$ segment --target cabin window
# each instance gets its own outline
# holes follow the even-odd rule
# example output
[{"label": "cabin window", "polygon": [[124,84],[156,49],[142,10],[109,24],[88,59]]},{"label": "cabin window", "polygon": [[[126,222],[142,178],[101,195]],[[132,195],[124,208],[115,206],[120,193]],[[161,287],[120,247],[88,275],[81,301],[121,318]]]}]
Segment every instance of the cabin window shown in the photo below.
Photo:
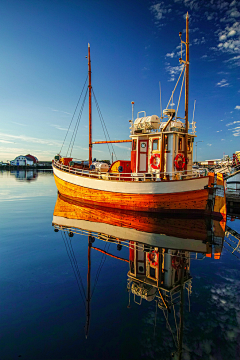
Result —
[{"label": "cabin window", "polygon": [[158,139],[154,139],[152,145],[152,150],[159,150],[159,140]]},{"label": "cabin window", "polygon": [[169,136],[165,135],[165,151],[169,150],[168,149],[168,137]]},{"label": "cabin window", "polygon": [[132,150],[135,151],[136,149],[136,140],[133,140],[132,143]]},{"label": "cabin window", "polygon": [[181,137],[179,137],[178,144],[178,150],[183,150],[183,138]]},{"label": "cabin window", "polygon": [[150,277],[155,278],[156,278],[156,272],[155,268],[150,267]]}]

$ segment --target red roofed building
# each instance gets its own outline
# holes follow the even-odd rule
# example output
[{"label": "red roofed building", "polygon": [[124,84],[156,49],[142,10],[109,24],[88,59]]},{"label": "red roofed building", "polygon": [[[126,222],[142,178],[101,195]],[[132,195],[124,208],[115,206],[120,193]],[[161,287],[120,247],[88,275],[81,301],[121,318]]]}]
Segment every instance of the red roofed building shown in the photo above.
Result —
[{"label": "red roofed building", "polygon": [[34,156],[29,154],[25,156],[28,160],[32,160],[34,164],[38,163],[38,159]]}]

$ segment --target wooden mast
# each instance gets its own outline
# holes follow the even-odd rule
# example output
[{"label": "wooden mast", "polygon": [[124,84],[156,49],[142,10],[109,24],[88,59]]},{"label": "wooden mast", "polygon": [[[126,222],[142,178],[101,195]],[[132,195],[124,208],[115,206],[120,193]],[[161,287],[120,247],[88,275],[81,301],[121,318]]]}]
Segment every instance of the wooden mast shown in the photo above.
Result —
[{"label": "wooden mast", "polygon": [[91,277],[91,255],[92,239],[91,232],[88,236],[88,264],[87,283],[87,289],[86,308],[86,318],[85,333],[86,339],[87,339],[89,331],[90,321],[90,310],[91,292],[91,281],[90,283]]},{"label": "wooden mast", "polygon": [[88,84],[89,90],[89,168],[92,163],[92,105],[91,92],[92,88],[91,83],[91,67],[90,50],[90,44],[88,44],[88,70],[89,86]]},{"label": "wooden mast", "polygon": [[182,360],[183,342],[183,329],[184,311],[183,313],[184,307],[184,269],[181,269],[180,272],[181,272],[180,284],[181,289],[180,292],[180,319],[179,334],[178,353],[178,360]]},{"label": "wooden mast", "polygon": [[188,13],[187,11],[186,20],[186,63],[185,61],[186,69],[185,89],[185,137],[184,152],[184,156],[186,160],[185,166],[184,169],[187,170],[188,149],[188,102],[189,82],[189,28],[188,23],[189,25],[189,18]]}]

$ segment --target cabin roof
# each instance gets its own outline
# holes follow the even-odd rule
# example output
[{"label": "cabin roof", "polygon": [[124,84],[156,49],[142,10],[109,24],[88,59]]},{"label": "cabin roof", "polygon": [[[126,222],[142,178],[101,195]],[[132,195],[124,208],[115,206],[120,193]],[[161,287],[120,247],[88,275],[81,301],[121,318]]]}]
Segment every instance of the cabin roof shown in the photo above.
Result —
[{"label": "cabin roof", "polygon": [[[130,135],[130,138],[143,137],[153,137],[160,136],[164,133],[162,132],[156,132],[154,133],[137,133]],[[185,133],[184,132],[176,131],[172,130],[174,131],[164,131],[165,136],[167,134],[178,134],[185,135]],[[188,133],[188,136],[193,137],[197,137],[197,135],[195,135]]]}]

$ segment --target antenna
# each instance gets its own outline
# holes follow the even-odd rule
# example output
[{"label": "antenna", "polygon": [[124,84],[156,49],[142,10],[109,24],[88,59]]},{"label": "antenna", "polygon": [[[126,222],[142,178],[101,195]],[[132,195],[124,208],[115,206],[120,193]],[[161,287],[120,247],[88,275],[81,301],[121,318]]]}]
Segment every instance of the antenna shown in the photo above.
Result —
[{"label": "antenna", "polygon": [[134,119],[134,101],[131,102],[132,106],[132,123]]},{"label": "antenna", "polygon": [[159,84],[160,96],[160,105],[161,119],[163,119],[162,111],[162,107],[161,94],[161,84],[159,80]]},{"label": "antenna", "polygon": [[194,120],[195,108],[196,100],[195,98],[194,105],[193,113],[192,124]]}]

